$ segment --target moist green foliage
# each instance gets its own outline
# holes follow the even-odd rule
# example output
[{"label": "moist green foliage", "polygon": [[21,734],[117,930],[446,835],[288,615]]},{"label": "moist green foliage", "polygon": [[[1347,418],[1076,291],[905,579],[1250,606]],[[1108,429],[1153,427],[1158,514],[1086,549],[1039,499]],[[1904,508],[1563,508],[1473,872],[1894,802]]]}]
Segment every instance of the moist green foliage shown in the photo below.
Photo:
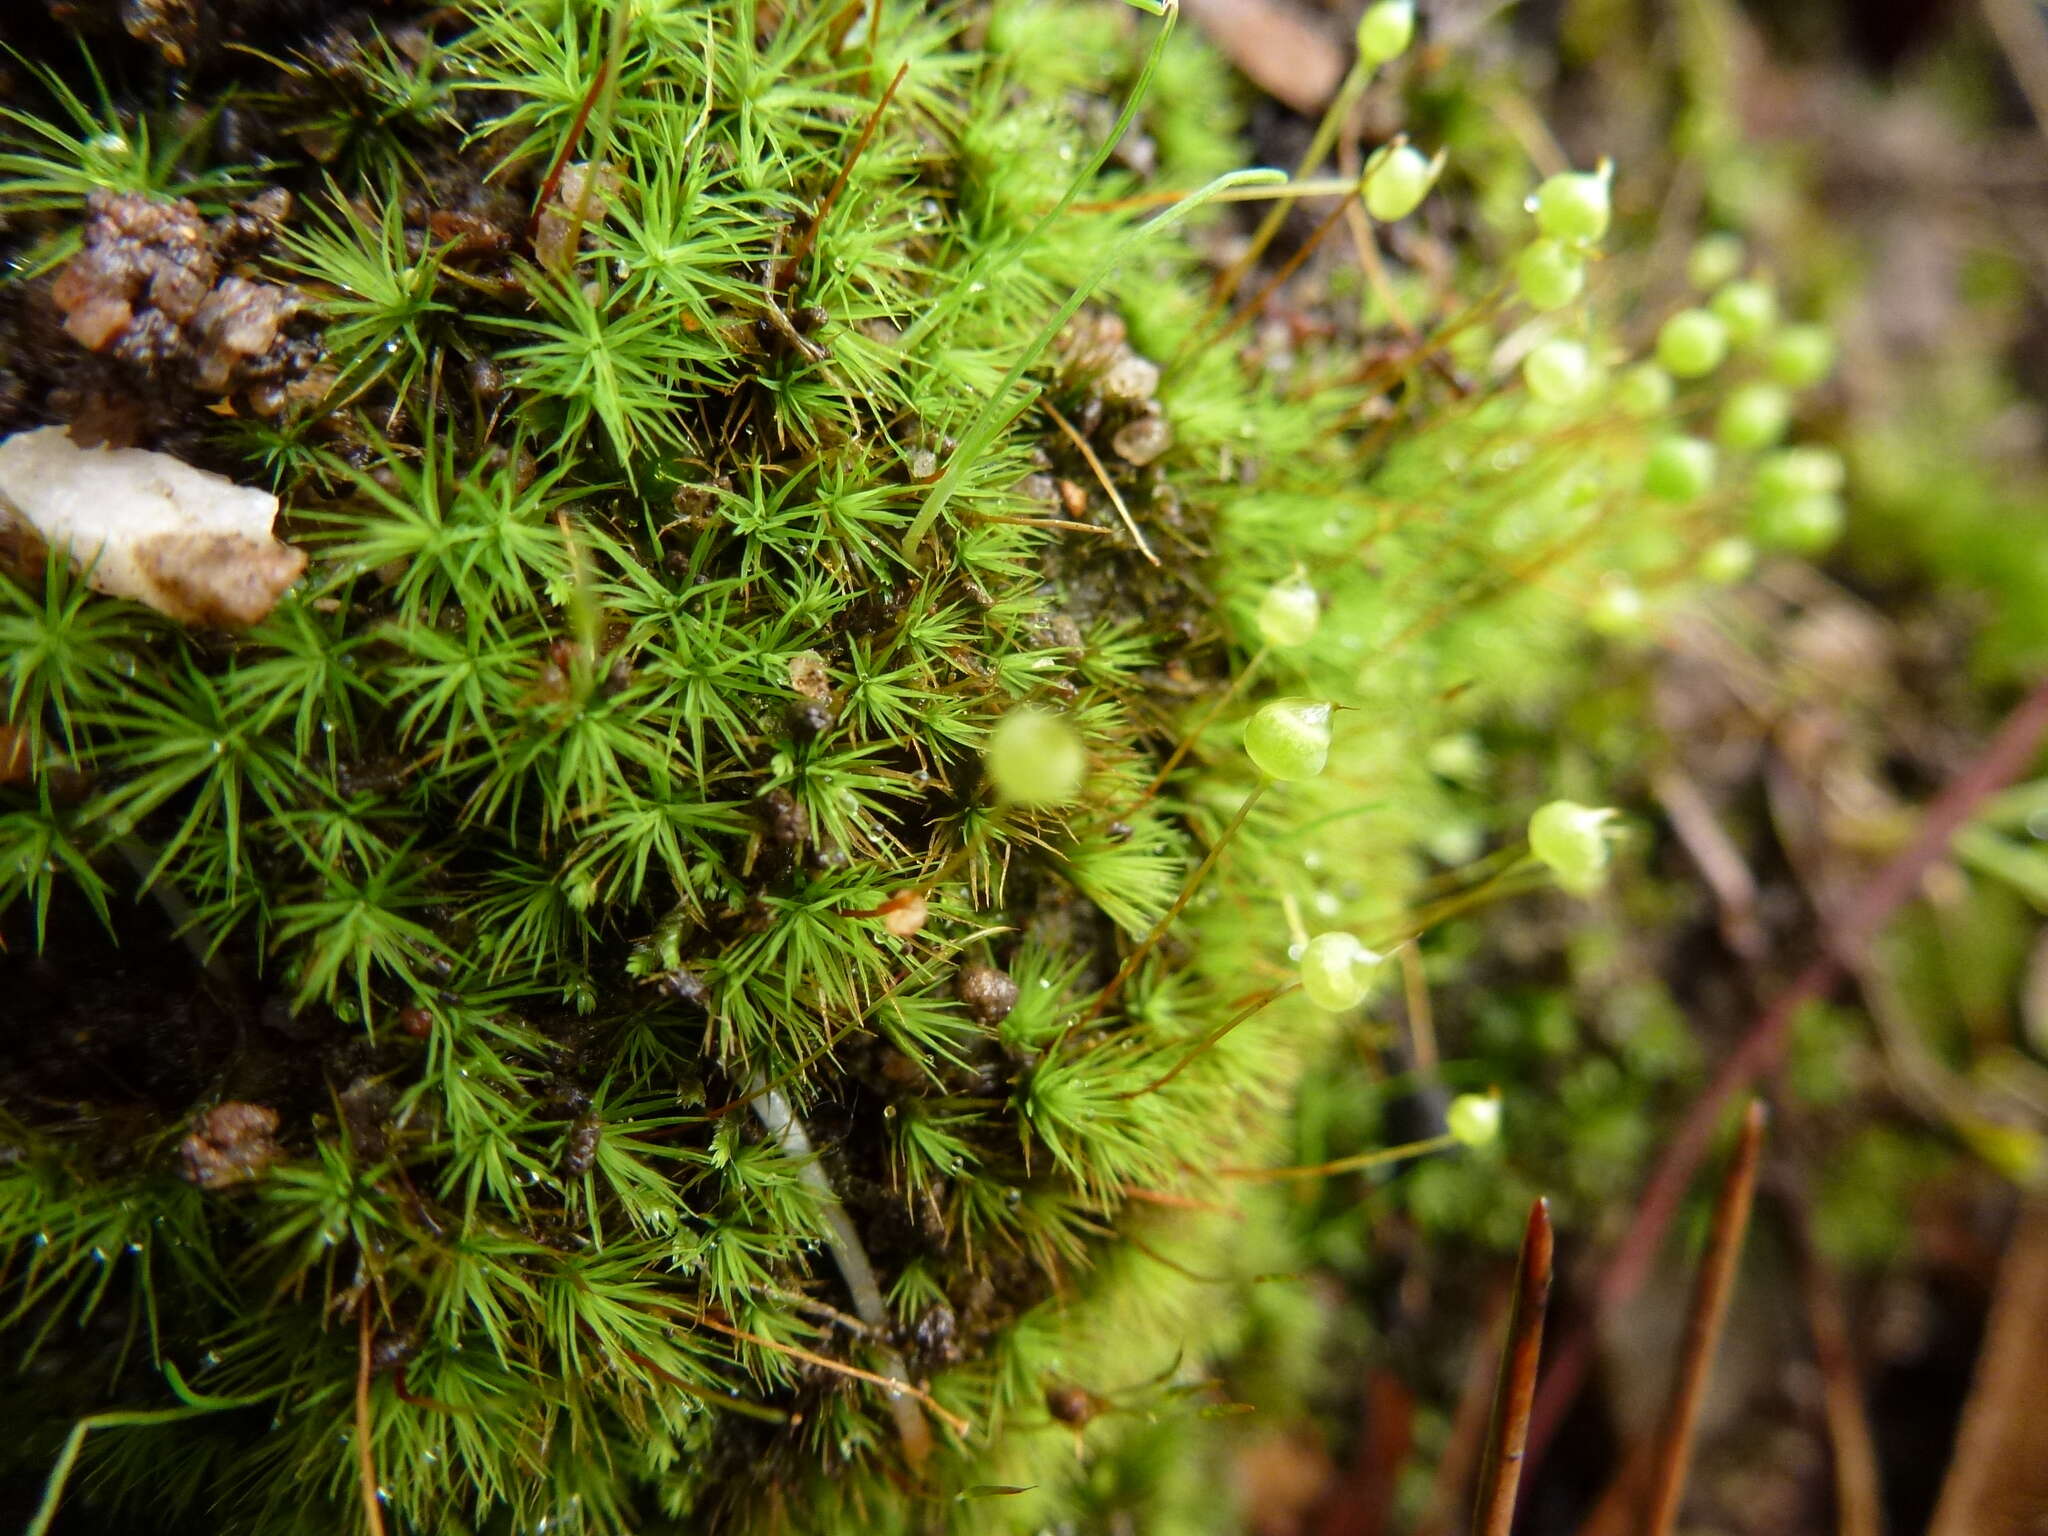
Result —
[{"label": "moist green foliage", "polygon": [[[1142,1512],[1147,1530],[1215,1528],[1214,1487],[1145,1418],[1203,1435],[1202,1353],[1250,1330],[1300,1337],[1286,1199],[1238,1175],[1281,1154],[1295,1084],[1338,1025],[1291,994],[1221,1035],[1217,1027],[1292,977],[1291,945],[1340,926],[1387,950],[1455,911],[1532,884],[1515,800],[1474,807],[1430,746],[1570,686],[1589,623],[1635,630],[1690,591],[1693,561],[1738,509],[1728,490],[1674,509],[1640,492],[1646,448],[1677,419],[1710,419],[1713,385],[1630,416],[1605,377],[1628,346],[1592,307],[1530,316],[1498,280],[1529,235],[1519,165],[1445,190],[1501,222],[1398,236],[1384,293],[1347,264],[1289,293],[1299,325],[1240,330],[1180,233],[1150,227],[1141,190],[1190,190],[1235,164],[1229,96],[1216,62],[1128,8],[480,0],[427,30],[345,32],[270,60],[247,105],[273,127],[269,165],[207,165],[200,138],[122,117],[132,152],[105,164],[97,106],[12,110],[5,207],[34,249],[63,254],[88,191],[186,192],[275,179],[299,201],[243,270],[302,292],[326,355],[280,402],[190,413],[170,441],[280,494],[309,575],[251,632],[203,635],[88,591],[60,557],[0,587],[8,743],[26,766],[0,800],[0,910],[32,1023],[9,1048],[0,1197],[9,1421],[50,1426],[8,1448],[40,1476],[73,1416],[180,1409],[92,1432],[69,1496],[101,1510],[275,1533],[360,1523],[367,1478],[397,1530],[973,1529]],[[979,744],[1021,702],[1070,721],[1088,758],[1080,792],[1051,809],[999,803],[982,777]],[[1255,782],[1236,731],[1267,688],[1342,704],[1328,772],[1264,796],[1223,848]],[[1253,617],[1265,588],[1305,567],[1326,608],[1312,646],[1262,651]],[[1538,405],[1518,385],[1524,354],[1575,336],[1603,376],[1578,403]],[[1107,169],[1109,102],[1129,96],[1146,153]],[[1090,1472],[1073,1454],[1082,1432],[1133,1451]],[[211,1104],[267,1110],[270,1129],[224,1128]],[[1159,925],[1208,853],[1212,871],[1163,937]],[[987,1002],[985,967],[1015,983],[1014,1006]]]}]

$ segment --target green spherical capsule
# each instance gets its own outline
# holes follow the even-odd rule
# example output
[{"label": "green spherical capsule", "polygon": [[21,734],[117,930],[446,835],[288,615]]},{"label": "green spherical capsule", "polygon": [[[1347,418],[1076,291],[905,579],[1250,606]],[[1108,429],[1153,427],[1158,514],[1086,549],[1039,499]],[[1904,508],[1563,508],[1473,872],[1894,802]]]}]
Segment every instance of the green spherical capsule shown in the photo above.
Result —
[{"label": "green spherical capsule", "polygon": [[1539,238],[1521,252],[1516,261],[1517,288],[1524,301],[1539,311],[1555,310],[1572,302],[1583,291],[1586,276],[1584,260],[1562,242]]},{"label": "green spherical capsule", "polygon": [[1783,437],[1790,424],[1792,402],[1788,392],[1773,383],[1753,382],[1738,387],[1725,398],[1717,415],[1716,435],[1724,445],[1738,452],[1753,451],[1768,447]]},{"label": "green spherical capsule", "polygon": [[1687,265],[1688,282],[1698,291],[1711,292],[1735,278],[1741,270],[1745,259],[1745,244],[1739,236],[1724,231],[1706,235],[1696,242],[1688,256]]},{"label": "green spherical capsule", "polygon": [[1765,363],[1772,377],[1790,390],[1803,390],[1816,385],[1826,378],[1834,366],[1835,348],[1833,337],[1826,327],[1814,323],[1786,326],[1772,339]]},{"label": "green spherical capsule", "polygon": [[1768,283],[1751,279],[1730,282],[1716,292],[1710,302],[1710,308],[1726,327],[1730,341],[1736,346],[1752,346],[1762,341],[1775,327],[1778,317],[1778,303],[1775,291]]},{"label": "green spherical capsule", "polygon": [[1499,1138],[1502,1119],[1502,1105],[1497,1093],[1467,1093],[1455,1096],[1446,1107],[1446,1129],[1455,1140],[1466,1147],[1476,1149],[1487,1147]]},{"label": "green spherical capsule", "polygon": [[1722,320],[1710,311],[1695,308],[1681,311],[1669,318],[1660,329],[1656,345],[1656,359],[1671,374],[1680,379],[1698,378],[1712,372],[1725,359],[1728,348],[1727,330]]},{"label": "green spherical capsule", "polygon": [[1320,618],[1320,602],[1314,587],[1299,572],[1271,585],[1262,597],[1257,616],[1257,626],[1263,644],[1277,648],[1293,648],[1307,643],[1315,633]]},{"label": "green spherical capsule", "polygon": [[1845,482],[1846,470],[1841,456],[1832,449],[1809,444],[1774,451],[1759,461],[1754,475],[1754,493],[1761,503],[1774,503],[1817,495],[1831,495],[1839,492]]},{"label": "green spherical capsule", "polygon": [[1024,705],[1009,712],[993,729],[984,748],[984,769],[1001,802],[1026,807],[1056,806],[1074,801],[1086,775],[1086,751],[1078,731],[1067,719]]},{"label": "green spherical capsule", "polygon": [[1412,146],[1402,144],[1381,150],[1374,155],[1366,170],[1362,190],[1364,204],[1373,218],[1384,223],[1398,221],[1413,212],[1427,194],[1435,178],[1431,162]]},{"label": "green spherical capsule", "polygon": [[1571,244],[1588,244],[1601,240],[1610,225],[1611,207],[1608,178],[1597,173],[1565,173],[1551,176],[1540,185],[1534,199],[1537,224],[1544,236]]},{"label": "green spherical capsule", "polygon": [[1596,633],[1613,639],[1628,639],[1642,635],[1648,627],[1648,606],[1639,589],[1624,581],[1609,581],[1602,586],[1587,609],[1587,624]]},{"label": "green spherical capsule", "polygon": [[1487,770],[1487,757],[1480,740],[1470,732],[1461,732],[1443,737],[1432,743],[1425,753],[1425,763],[1432,773],[1452,781],[1469,782],[1481,778]]},{"label": "green spherical capsule", "polygon": [[1330,744],[1332,707],[1328,702],[1305,698],[1282,698],[1262,706],[1245,726],[1244,747],[1254,766],[1269,778],[1286,781],[1311,778],[1323,772]]},{"label": "green spherical capsule", "polygon": [[1404,54],[1412,43],[1415,28],[1415,8],[1411,0],[1379,0],[1364,11],[1356,30],[1356,44],[1360,58],[1371,65],[1380,66]]},{"label": "green spherical capsule", "polygon": [[1755,567],[1756,551],[1750,540],[1737,536],[1728,536],[1715,541],[1701,555],[1698,568],[1701,579],[1716,585],[1732,585],[1747,578]]},{"label": "green spherical capsule", "polygon": [[1655,363],[1645,362],[1634,365],[1623,373],[1617,382],[1615,392],[1616,405],[1625,413],[1639,419],[1655,418],[1669,410],[1675,395],[1675,385],[1670,375]]},{"label": "green spherical capsule", "polygon": [[1847,517],[1841,497],[1831,493],[1813,493],[1780,500],[1760,502],[1752,513],[1751,529],[1759,543],[1803,555],[1817,555],[1832,545],[1841,534]]},{"label": "green spherical capsule", "polygon": [[1587,348],[1579,343],[1565,340],[1553,340],[1540,344],[1527,355],[1522,370],[1524,381],[1532,396],[1548,405],[1565,406],[1577,403],[1590,392],[1594,379],[1593,365]]},{"label": "green spherical capsule", "polygon": [[1423,846],[1430,857],[1447,868],[1458,868],[1480,857],[1486,846],[1486,829],[1476,821],[1450,817],[1439,821],[1425,836]]},{"label": "green spherical capsule", "polygon": [[1373,976],[1383,957],[1371,950],[1347,932],[1329,932],[1310,939],[1301,956],[1299,974],[1303,991],[1318,1008],[1338,1013],[1356,1006],[1368,992]]},{"label": "green spherical capsule", "polygon": [[1609,855],[1605,827],[1615,812],[1558,799],[1543,806],[1532,815],[1527,832],[1532,853],[1567,889],[1581,892],[1595,888],[1604,875]]},{"label": "green spherical capsule", "polygon": [[1694,437],[1675,434],[1658,441],[1646,461],[1643,484],[1645,492],[1656,499],[1677,503],[1687,503],[1698,499],[1710,489],[1714,479],[1717,456],[1712,445]]}]

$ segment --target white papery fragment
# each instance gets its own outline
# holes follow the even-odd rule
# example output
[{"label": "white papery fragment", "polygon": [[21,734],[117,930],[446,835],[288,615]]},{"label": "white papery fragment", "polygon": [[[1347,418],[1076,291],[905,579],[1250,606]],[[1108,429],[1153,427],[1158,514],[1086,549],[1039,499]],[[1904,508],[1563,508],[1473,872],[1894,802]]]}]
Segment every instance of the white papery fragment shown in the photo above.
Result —
[{"label": "white papery fragment", "polygon": [[180,622],[197,627],[241,629],[258,623],[306,568],[307,556],[271,536],[278,498],[189,465],[170,455],[141,449],[80,448],[64,427],[44,427],[0,440],[0,529],[10,524],[54,551],[62,551],[98,591],[139,601]]}]

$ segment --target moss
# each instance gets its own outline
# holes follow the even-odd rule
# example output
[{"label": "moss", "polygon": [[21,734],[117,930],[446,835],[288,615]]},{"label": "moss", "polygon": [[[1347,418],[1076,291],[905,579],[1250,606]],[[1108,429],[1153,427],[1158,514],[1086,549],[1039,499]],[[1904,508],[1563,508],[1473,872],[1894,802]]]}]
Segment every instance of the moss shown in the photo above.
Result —
[{"label": "moss", "polygon": [[[130,437],[278,489],[310,577],[247,633],[194,633],[87,593],[60,558],[0,586],[8,722],[26,766],[0,794],[1,979],[31,1010],[4,1057],[7,1329],[47,1429],[8,1448],[37,1477],[71,1417],[138,1405],[180,1416],[95,1432],[73,1497],[104,1515],[279,1532],[360,1522],[366,1477],[396,1529],[1027,1528],[1063,1515],[1145,1510],[1147,1530],[1209,1528],[1207,1355],[1252,1338],[1306,1366],[1290,1196],[1232,1171],[1354,1152],[1389,1129],[1301,1081],[1354,1027],[1285,996],[1220,1035],[1248,999],[1290,980],[1293,944],[1339,927],[1384,950],[1533,881],[1517,843],[1532,794],[1492,796],[1432,767],[1431,744],[1546,710],[1584,674],[1587,613],[1622,582],[1672,605],[1733,506],[1646,503],[1642,455],[1672,423],[1531,403],[1515,383],[1521,356],[1553,333],[1626,357],[1602,310],[1526,316],[1499,291],[1520,232],[1391,233],[1389,287],[1314,263],[1259,317],[1220,309],[1187,226],[1147,229],[1144,192],[1190,189],[1238,164],[1237,111],[1214,59],[1122,8],[482,0],[401,25],[348,16],[214,66],[219,107],[251,142],[112,99],[92,109],[136,146],[116,164],[60,115],[16,112],[9,238],[43,273],[6,289],[8,425],[77,418],[67,379],[86,367]],[[49,292],[96,191],[116,190],[220,221],[261,180],[293,202],[233,256],[238,279],[292,289],[323,350],[297,386],[181,373],[52,335]],[[1237,745],[1246,712],[1277,693],[1341,704],[1328,771],[1265,796],[1198,888],[1191,881],[1256,783]],[[1034,809],[990,794],[978,747],[1020,705],[1063,716],[1087,748],[1073,801]],[[1258,602],[1302,568],[1325,605],[1312,646],[1258,650]],[[214,1135],[269,1121],[260,1156]]]}]

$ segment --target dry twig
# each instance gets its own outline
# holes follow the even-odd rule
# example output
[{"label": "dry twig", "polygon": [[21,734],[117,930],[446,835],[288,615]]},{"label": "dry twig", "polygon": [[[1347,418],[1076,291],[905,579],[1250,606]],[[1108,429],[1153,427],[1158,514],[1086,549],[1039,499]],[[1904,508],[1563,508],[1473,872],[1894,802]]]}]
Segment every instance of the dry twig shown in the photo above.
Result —
[{"label": "dry twig", "polygon": [[2000,1271],[1984,1341],[1929,1536],[2015,1536],[2038,1529],[2043,1508],[2048,1508],[2048,1458],[2041,1454],[2041,1434],[2048,1421],[2048,1294],[2048,1201],[2037,1197],[2023,1208]]},{"label": "dry twig", "polygon": [[1142,556],[1156,568],[1160,563],[1135,521],[1109,473],[1085,436],[1047,400],[1041,405],[1054,422],[1076,447],[1106,493]]},{"label": "dry twig", "polygon": [[1487,1444],[1480,1468],[1478,1500],[1473,1527],[1476,1536],[1508,1536],[1513,1521],[1535,1391],[1552,1272],[1553,1238],[1546,1199],[1533,1201],[1523,1240]]},{"label": "dry twig", "polygon": [[878,1374],[786,1342],[774,1340],[726,1322],[708,1313],[694,1316],[694,1322],[741,1341],[785,1355],[816,1367],[882,1388],[892,1401],[899,1395],[914,1399],[963,1439],[971,1433],[971,1426],[966,1419],[945,1409],[926,1391],[906,1381]]},{"label": "dry twig", "polygon": [[[1728,1172],[1719,1190],[1688,1316],[1678,1371],[1657,1440],[1642,1527],[1645,1536],[1668,1536],[1674,1527],[1684,1487],[1695,1425],[1723,1325],[1750,1217],[1767,1114],[1761,1100],[1751,1100]],[[1506,1536],[1504,1527],[1488,1536]]]}]

